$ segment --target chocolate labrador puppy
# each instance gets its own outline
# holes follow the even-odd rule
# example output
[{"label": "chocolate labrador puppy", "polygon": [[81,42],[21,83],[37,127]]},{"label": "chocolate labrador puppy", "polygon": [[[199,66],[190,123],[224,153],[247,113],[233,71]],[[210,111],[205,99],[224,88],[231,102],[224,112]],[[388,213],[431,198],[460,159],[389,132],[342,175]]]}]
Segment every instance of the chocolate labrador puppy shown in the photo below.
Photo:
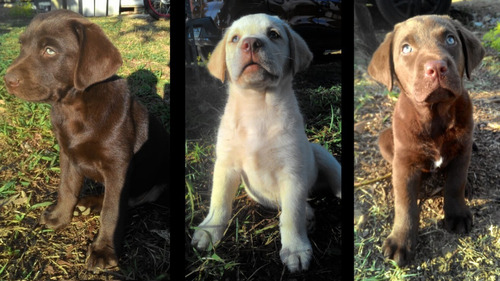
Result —
[{"label": "chocolate labrador puppy", "polygon": [[375,52],[368,68],[369,74],[376,80],[384,84],[391,90],[394,83],[400,88],[401,92],[394,111],[392,127],[382,132],[379,139],[379,147],[384,158],[392,164],[392,175],[395,199],[395,219],[392,231],[383,244],[384,255],[396,261],[401,267],[411,260],[415,248],[419,222],[419,212],[417,204],[417,197],[423,172],[442,171],[446,178],[444,197],[445,226],[447,230],[459,233],[467,233],[472,225],[472,215],[465,201],[465,189],[472,146],[473,121],[471,100],[463,85],[464,73],[469,78],[472,70],[478,66],[484,55],[484,50],[479,40],[459,23],[446,16],[427,15],[415,17],[396,25],[393,31],[387,34],[384,41]]},{"label": "chocolate labrador puppy", "polygon": [[119,247],[120,228],[124,219],[123,210],[130,206],[155,200],[167,186],[169,138],[164,128],[129,92],[126,81],[114,75],[122,63],[121,55],[99,27],[78,14],[65,10],[57,10],[36,16],[20,37],[21,53],[8,69],[4,78],[7,89],[10,93],[28,101],[49,103],[51,107],[51,122],[60,147],[61,181],[56,205],[48,208],[42,215],[41,222],[51,228],[60,229],[69,224],[85,177],[103,183],[105,187],[100,218],[101,226],[98,236],[88,249],[87,264],[90,269],[115,267],[118,261],[116,251]]}]

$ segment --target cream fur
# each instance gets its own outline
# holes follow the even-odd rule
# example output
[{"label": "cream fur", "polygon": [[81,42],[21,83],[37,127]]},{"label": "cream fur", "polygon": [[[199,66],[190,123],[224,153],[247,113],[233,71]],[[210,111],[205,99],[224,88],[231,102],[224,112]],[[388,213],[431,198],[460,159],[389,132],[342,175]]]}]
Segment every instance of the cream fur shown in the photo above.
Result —
[{"label": "cream fur", "polygon": [[[308,269],[312,255],[312,249],[307,234],[306,222],[314,217],[313,210],[306,201],[310,189],[316,180],[320,168],[327,176],[336,195],[340,196],[340,165],[325,149],[318,145],[309,143],[304,130],[304,124],[292,86],[292,80],[295,73],[308,67],[312,59],[312,55],[304,41],[285,23],[277,18],[263,14],[256,14],[244,17],[234,22],[214,51],[208,65],[209,71],[217,78],[223,81],[228,80],[228,99],[218,132],[212,194],[209,213],[194,234],[192,244],[201,249],[206,249],[211,242],[216,243],[221,239],[231,215],[232,201],[240,183],[243,182],[247,193],[259,203],[269,207],[281,209],[280,228],[282,247],[279,255],[291,272]],[[246,47],[247,40],[259,40],[258,47],[249,51]],[[258,64],[246,67],[252,60]]]}]

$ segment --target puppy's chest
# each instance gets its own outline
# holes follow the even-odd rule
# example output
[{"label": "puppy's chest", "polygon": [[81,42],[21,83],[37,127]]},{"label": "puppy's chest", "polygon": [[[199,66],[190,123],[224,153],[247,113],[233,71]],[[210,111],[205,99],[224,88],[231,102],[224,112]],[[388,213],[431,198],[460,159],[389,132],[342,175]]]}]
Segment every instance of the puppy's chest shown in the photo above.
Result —
[{"label": "puppy's chest", "polygon": [[458,154],[464,153],[464,149],[467,142],[465,136],[460,136],[455,130],[451,130],[440,136],[433,139],[427,139],[427,141],[423,141],[421,147],[425,158],[424,165],[424,170],[428,171],[433,172],[437,171],[447,166],[449,162],[455,158]]},{"label": "puppy's chest", "polygon": [[248,114],[248,112],[238,112],[237,114],[224,116],[221,125],[217,144],[218,152],[218,157],[222,157],[230,159],[235,165],[242,168],[245,167],[253,170],[267,169],[270,164],[279,162],[286,158],[287,153],[296,150],[297,136],[294,119],[288,120],[281,115],[276,115],[275,112],[265,112],[258,114]]},{"label": "puppy's chest", "polygon": [[231,118],[231,123],[227,130],[231,132],[235,141],[233,144],[245,146],[248,152],[269,148],[280,142],[284,141],[292,129],[285,121],[282,117],[268,112],[262,113],[264,114],[250,115],[241,114],[235,118]]},{"label": "puppy's chest", "polygon": [[100,167],[119,153],[121,153],[121,147],[122,143],[126,143],[126,136],[121,128],[125,128],[128,126],[111,126],[109,122],[98,122],[104,119],[100,114],[87,115],[85,110],[81,110],[77,107],[67,108],[59,106],[53,106],[51,114],[53,129],[61,149],[68,157],[73,162],[84,171],[94,171],[96,167]]}]

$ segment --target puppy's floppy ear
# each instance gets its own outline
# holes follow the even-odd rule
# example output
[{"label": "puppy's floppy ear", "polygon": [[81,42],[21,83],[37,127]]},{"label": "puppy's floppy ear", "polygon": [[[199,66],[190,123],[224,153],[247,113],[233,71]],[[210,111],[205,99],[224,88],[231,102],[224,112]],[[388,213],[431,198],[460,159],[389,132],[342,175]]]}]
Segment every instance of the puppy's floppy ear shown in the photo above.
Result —
[{"label": "puppy's floppy ear", "polygon": [[368,72],[371,77],[377,81],[383,84],[391,91],[393,86],[393,75],[394,71],[392,51],[392,44],[394,36],[394,31],[387,34],[384,40],[374,53],[368,67]]},{"label": "puppy's floppy ear", "polygon": [[295,74],[300,71],[305,70],[309,65],[313,59],[313,55],[309,49],[306,43],[295,31],[291,29],[289,25],[283,24],[289,39],[290,61],[290,65],[294,75]]},{"label": "puppy's floppy ear", "polygon": [[228,33],[227,31],[222,39],[217,45],[212,53],[208,63],[207,67],[210,73],[216,78],[224,82],[225,80],[225,76],[227,68],[226,63],[226,42]]},{"label": "puppy's floppy ear", "polygon": [[76,89],[83,90],[93,84],[113,76],[122,64],[122,59],[118,50],[107,37],[98,25],[81,20],[76,19],[72,22],[72,26],[77,36],[79,45],[78,61],[75,68],[74,79],[74,85]]},{"label": "puppy's floppy ear", "polygon": [[477,67],[484,56],[485,51],[479,40],[474,36],[472,32],[463,27],[461,23],[455,20],[453,20],[455,27],[456,28],[462,44],[462,49],[464,56],[465,64],[465,68],[466,74],[468,79],[470,79],[470,75],[473,69]]}]

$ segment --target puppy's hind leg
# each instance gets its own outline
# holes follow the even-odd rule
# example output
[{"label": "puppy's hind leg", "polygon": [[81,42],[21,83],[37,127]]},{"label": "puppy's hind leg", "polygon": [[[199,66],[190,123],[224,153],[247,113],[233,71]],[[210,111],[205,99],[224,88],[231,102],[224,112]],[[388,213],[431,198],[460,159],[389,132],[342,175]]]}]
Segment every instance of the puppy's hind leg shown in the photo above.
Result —
[{"label": "puppy's hind leg", "polygon": [[211,200],[209,212],[207,216],[194,232],[191,244],[200,250],[205,250],[209,247],[211,242],[214,246],[222,237],[232,212],[232,200],[241,181],[241,177],[240,172],[225,165],[222,161],[216,160],[213,179],[213,189],[211,195]]},{"label": "puppy's hind leg", "polygon": [[318,144],[310,143],[313,150],[316,162],[318,166],[319,171],[325,176],[329,186],[331,187],[335,196],[341,199],[341,167],[339,163],[328,151]]}]

